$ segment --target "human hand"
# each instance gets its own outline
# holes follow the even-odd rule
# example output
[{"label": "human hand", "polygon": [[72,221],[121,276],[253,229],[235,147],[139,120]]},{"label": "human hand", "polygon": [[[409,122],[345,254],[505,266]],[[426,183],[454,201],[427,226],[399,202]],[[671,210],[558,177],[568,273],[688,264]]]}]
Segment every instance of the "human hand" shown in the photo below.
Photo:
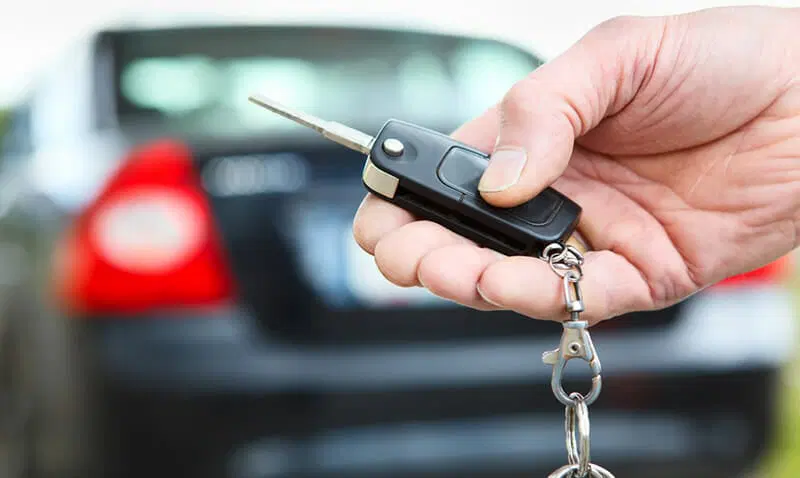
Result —
[{"label": "human hand", "polygon": [[[513,87],[498,105],[460,128],[453,137],[486,152],[495,151],[479,188],[486,202],[506,208],[526,201],[550,184],[583,207],[579,232],[590,245],[581,285],[586,311],[583,316],[592,323],[628,312],[667,307],[720,280],[763,266],[796,248],[800,226],[800,9],[744,7],[706,10],[678,16],[617,18],[596,27],[564,54],[536,70]],[[382,275],[401,287],[421,286],[442,297],[479,310],[508,309],[538,319],[563,320],[566,315],[561,281],[543,260],[531,257],[507,257],[483,248],[429,221],[419,221],[401,209],[369,194],[356,215],[353,234],[362,248],[374,256]]]}]

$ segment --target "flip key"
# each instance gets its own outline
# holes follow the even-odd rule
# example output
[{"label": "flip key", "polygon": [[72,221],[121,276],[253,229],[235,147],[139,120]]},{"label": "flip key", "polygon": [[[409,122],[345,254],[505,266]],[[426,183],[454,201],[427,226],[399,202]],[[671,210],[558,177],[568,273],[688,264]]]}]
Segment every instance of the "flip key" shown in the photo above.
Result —
[{"label": "flip key", "polygon": [[284,117],[317,131],[327,138],[367,156],[361,180],[368,191],[410,212],[419,218],[433,221],[483,246],[507,255],[531,255],[541,257],[546,247],[554,243],[572,246],[585,251],[583,245],[574,235],[582,210],[576,203],[552,188],[547,188],[527,202],[512,208],[498,208],[487,203],[478,192],[478,183],[488,164],[488,155],[438,132],[410,123],[394,119],[388,120],[375,137],[336,122],[327,121],[283,105],[259,94],[249,96],[250,101]]}]

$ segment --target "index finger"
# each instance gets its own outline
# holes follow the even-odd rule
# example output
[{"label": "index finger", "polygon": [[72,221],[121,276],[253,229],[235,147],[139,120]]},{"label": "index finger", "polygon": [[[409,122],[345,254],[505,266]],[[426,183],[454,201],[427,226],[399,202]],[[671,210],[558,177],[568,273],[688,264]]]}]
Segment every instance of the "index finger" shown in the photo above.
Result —
[{"label": "index finger", "polygon": [[367,253],[374,255],[375,247],[379,240],[391,232],[417,219],[411,213],[371,193],[368,193],[356,212],[353,225],[353,236],[358,245]]}]

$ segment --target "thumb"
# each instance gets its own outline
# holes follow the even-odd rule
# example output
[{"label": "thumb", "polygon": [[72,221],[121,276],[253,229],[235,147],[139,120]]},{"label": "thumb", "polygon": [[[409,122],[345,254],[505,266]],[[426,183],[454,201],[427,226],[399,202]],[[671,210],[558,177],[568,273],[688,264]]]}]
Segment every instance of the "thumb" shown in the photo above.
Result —
[{"label": "thumb", "polygon": [[488,166],[479,183],[479,190],[486,201],[498,207],[512,207],[529,200],[556,180],[564,171],[572,154],[575,139],[598,125],[605,117],[616,113],[632,100],[636,93],[649,77],[664,30],[665,18],[651,17],[618,17],[597,26],[559,57],[545,64],[514,85],[505,96],[497,109],[499,128],[495,147]]}]

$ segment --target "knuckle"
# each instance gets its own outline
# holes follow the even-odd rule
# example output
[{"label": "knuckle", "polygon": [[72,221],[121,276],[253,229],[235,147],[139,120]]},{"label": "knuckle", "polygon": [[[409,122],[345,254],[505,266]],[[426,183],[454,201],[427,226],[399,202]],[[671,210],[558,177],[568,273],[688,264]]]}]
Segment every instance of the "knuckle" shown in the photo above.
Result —
[{"label": "knuckle", "polygon": [[531,76],[514,84],[508,91],[501,100],[499,109],[502,122],[514,121],[531,116],[534,112],[532,97],[534,92],[534,85],[535,81]]},{"label": "knuckle", "polygon": [[412,229],[414,237],[425,238],[429,238],[432,242],[448,244],[454,242],[462,242],[467,240],[441,225],[431,220],[418,220],[408,226]]},{"label": "knuckle", "polygon": [[366,196],[362,201],[357,210],[353,219],[352,232],[353,239],[359,247],[372,256],[377,240],[377,235],[370,226],[372,223],[369,218],[372,207],[370,203],[370,197]]},{"label": "knuckle", "polygon": [[498,266],[490,266],[484,272],[477,285],[478,292],[482,299],[488,303],[496,307],[505,308],[509,298],[503,285],[502,279],[503,275],[502,268]]},{"label": "knuckle", "polygon": [[607,32],[620,33],[624,33],[634,28],[638,28],[644,21],[643,17],[632,15],[619,15],[603,21],[596,26],[592,31],[607,33]]},{"label": "knuckle", "polygon": [[[426,251],[436,245],[436,241],[431,242],[430,238],[437,238],[435,234],[437,225],[426,221],[419,221],[407,225],[389,234],[377,243],[374,256],[377,266],[384,277],[394,284],[403,287],[410,287],[418,285],[418,269],[421,260]],[[415,242],[409,241],[409,238],[421,238]]]},{"label": "knuckle", "polygon": [[[529,128],[535,123],[558,125],[559,130],[563,126],[571,127],[571,112],[576,109],[565,97],[559,86],[553,83],[552,75],[542,68],[533,72],[527,77],[514,84],[506,93],[499,104],[499,115],[501,127]],[[567,127],[564,131],[569,131]]]},{"label": "knuckle", "polygon": [[354,240],[359,247],[367,253],[373,255],[375,246],[374,241],[369,240],[370,235],[368,233],[366,229],[367,226],[358,217],[354,220],[352,234]]},{"label": "knuckle", "polygon": [[656,16],[621,15],[607,19],[593,28],[580,43],[584,45],[602,45],[607,48],[614,49],[622,54],[633,54],[647,50],[642,46],[652,44],[652,40],[660,38],[663,34],[666,24],[674,17],[664,16],[660,17]]},{"label": "knuckle", "polygon": [[404,286],[407,282],[404,278],[402,267],[402,262],[397,260],[396,254],[392,250],[391,244],[386,245],[388,241],[382,240],[377,243],[375,247],[374,258],[376,266],[383,277],[393,284],[400,286]]}]

